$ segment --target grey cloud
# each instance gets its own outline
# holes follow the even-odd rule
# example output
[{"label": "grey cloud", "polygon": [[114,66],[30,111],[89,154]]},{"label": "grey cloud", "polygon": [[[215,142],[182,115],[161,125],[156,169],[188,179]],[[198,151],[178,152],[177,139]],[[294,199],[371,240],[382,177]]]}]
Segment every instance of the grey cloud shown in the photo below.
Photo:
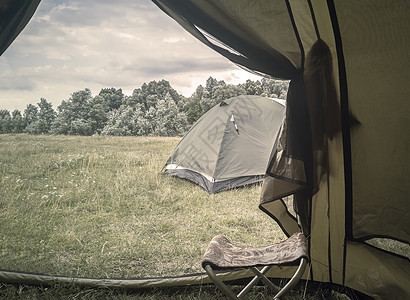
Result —
[{"label": "grey cloud", "polygon": [[208,72],[228,70],[232,68],[232,67],[229,63],[225,63],[218,60],[210,59],[203,59],[199,60],[194,58],[181,60],[177,60],[170,58],[168,59],[158,59],[142,60],[139,63],[132,66],[125,66],[124,69],[126,71],[133,70],[151,76],[163,76],[179,73],[186,73],[202,71],[203,72],[210,71]]},{"label": "grey cloud", "polygon": [[[60,100],[63,94],[68,96],[70,92],[87,87],[98,93],[100,88],[114,86],[129,90],[140,87],[144,82],[163,79],[176,83],[183,88],[191,87],[201,81],[214,74],[237,69],[235,66],[196,40],[173,20],[165,14],[149,0],[85,0],[42,0],[36,13],[23,32],[3,56],[7,62],[7,71],[0,69],[0,75],[6,75],[0,79],[0,100],[12,92],[16,97],[27,98],[27,102],[31,104],[33,98],[26,94]],[[4,105],[0,101],[0,108]]]},{"label": "grey cloud", "polygon": [[150,1],[146,0],[141,1],[129,0],[104,1],[98,0],[77,1],[67,0],[62,1],[58,0],[43,0],[40,5],[38,15],[47,16],[52,23],[71,27],[84,26],[99,26],[104,23],[114,21],[119,27],[124,21],[128,22],[130,16],[135,17],[136,15],[143,19],[150,21],[164,14]]},{"label": "grey cloud", "polygon": [[33,90],[36,86],[36,85],[33,80],[33,79],[27,76],[20,76],[14,77],[6,76],[2,76],[0,82],[0,91],[3,90],[3,91],[8,90],[21,90],[28,91]]},{"label": "grey cloud", "polygon": [[85,28],[83,27],[96,28],[107,27],[117,31],[119,29],[134,30],[138,32],[144,31],[144,35],[149,34],[153,34],[157,31],[169,30],[170,24],[175,23],[161,11],[149,0],[139,1],[128,0],[114,1],[102,1],[98,0],[76,1],[67,0],[63,1],[57,0],[42,0],[35,15],[21,35],[35,37],[41,35],[47,35],[51,38],[64,36],[64,30],[68,28]]}]

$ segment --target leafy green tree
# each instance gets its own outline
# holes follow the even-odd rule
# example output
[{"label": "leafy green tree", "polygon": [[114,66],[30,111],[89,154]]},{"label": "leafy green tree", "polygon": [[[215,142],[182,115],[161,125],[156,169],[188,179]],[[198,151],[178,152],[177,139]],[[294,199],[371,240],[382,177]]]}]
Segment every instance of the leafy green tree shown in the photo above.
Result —
[{"label": "leafy green tree", "polygon": [[24,112],[23,117],[25,123],[26,129],[27,131],[27,127],[32,123],[37,120],[38,116],[38,107],[33,105],[34,104],[28,104]]},{"label": "leafy green tree", "polygon": [[140,88],[137,89],[134,89],[134,90],[131,96],[125,96],[124,99],[124,104],[127,106],[131,107],[135,107],[138,105],[142,105],[145,111],[145,108],[142,92]]},{"label": "leafy green tree", "polygon": [[131,135],[131,121],[132,121],[131,117],[133,113],[133,108],[131,107],[122,105],[117,109],[110,111],[107,116],[107,121],[101,133],[101,134],[105,135],[122,136]]},{"label": "leafy green tree", "polygon": [[210,76],[206,81],[205,90],[206,96],[211,99],[214,98],[213,92],[215,88],[216,87],[221,85],[225,85],[226,84],[223,80],[219,81],[216,79]]},{"label": "leafy green tree", "polygon": [[219,81],[211,77],[209,77],[206,82],[206,85],[203,91],[200,101],[202,112],[203,113],[207,112],[212,107],[226,99],[240,95],[245,94],[245,90],[240,86],[231,85],[231,84],[227,85],[223,80]]},{"label": "leafy green tree", "polygon": [[202,109],[202,113],[206,113],[212,107],[217,104],[217,100],[214,94],[214,92],[217,86],[222,86],[227,84],[223,81],[218,81],[215,79],[211,77],[209,77],[206,82],[206,85],[204,89],[200,100],[200,104]]},{"label": "leafy green tree", "polygon": [[286,99],[287,92],[289,83],[287,81],[271,79],[263,78],[261,82],[262,93],[260,95],[267,97],[272,97],[282,99]]},{"label": "leafy green tree", "polygon": [[[200,101],[201,98],[196,91],[192,96],[188,98],[182,97],[179,102],[178,105],[180,111],[185,113],[186,115],[188,124],[191,125],[195,122],[201,117],[202,113],[202,109]],[[198,86],[197,90],[197,92],[199,88]]]},{"label": "leafy green tree", "polygon": [[135,108],[130,107],[125,105],[121,105],[118,109],[110,111],[108,114],[107,121],[101,133],[104,135],[123,136],[132,135],[135,130]]},{"label": "leafy green tree", "polygon": [[131,97],[125,97],[125,103],[129,106],[134,107],[138,104],[141,104],[144,111],[148,111],[151,107],[155,108],[159,100],[163,99],[169,93],[175,103],[178,103],[180,96],[171,86],[169,82],[165,80],[160,81],[152,81],[147,84],[145,83],[139,88],[134,90]]},{"label": "leafy green tree", "polygon": [[238,86],[230,84],[224,84],[226,85],[222,85],[216,86],[213,90],[213,94],[214,100],[212,101],[216,104],[218,104],[224,100],[227,99],[241,95],[246,94],[245,90]]},{"label": "leafy green tree", "polygon": [[11,133],[12,126],[11,119],[12,121],[11,117],[10,112],[7,110],[0,110],[0,133]]},{"label": "leafy green tree", "polygon": [[40,133],[44,134],[49,133],[52,124],[56,117],[56,113],[52,106],[52,103],[47,102],[45,98],[41,98],[39,104],[38,102],[39,111],[38,118],[42,123],[40,127]]},{"label": "leafy green tree", "polygon": [[108,110],[109,112],[109,107],[103,97],[99,95],[98,95],[91,99],[90,98],[89,105],[88,103],[89,109],[88,114],[86,119],[89,124],[90,124],[92,132],[100,134],[104,127],[107,121],[108,115],[107,117]]},{"label": "leafy green tree", "polygon": [[122,105],[124,99],[124,95],[121,88],[117,89],[113,88],[104,88],[100,90],[99,96],[103,97],[103,98],[107,105],[110,111],[117,109]]},{"label": "leafy green tree", "polygon": [[151,107],[146,111],[140,110],[138,113],[135,124],[136,130],[135,134],[141,136],[146,135],[156,135],[155,130],[156,132],[156,126],[155,119],[157,110],[155,107]]},{"label": "leafy green tree", "polygon": [[77,135],[88,136],[93,134],[94,133],[91,125],[87,120],[78,118],[73,120],[72,121],[70,125],[70,130],[68,133],[68,134],[73,135]]},{"label": "leafy green tree", "polygon": [[23,132],[25,127],[25,123],[21,113],[20,111],[16,109],[16,110],[13,111],[11,115],[11,132],[14,133],[21,133]]},{"label": "leafy green tree", "polygon": [[259,80],[255,81],[249,79],[243,84],[239,84],[239,86],[243,88],[245,91],[246,95],[261,95],[263,91],[262,88],[261,82]]},{"label": "leafy green tree", "polygon": [[187,119],[185,113],[179,111],[177,106],[170,94],[167,94],[164,99],[159,101],[157,107],[155,118],[155,133],[161,136],[176,136],[185,133],[188,124]]},{"label": "leafy green tree", "polygon": [[107,115],[109,108],[105,100],[102,96],[98,95],[93,98],[89,89],[85,89],[73,93],[68,100],[62,102],[58,109],[58,114],[52,125],[52,132],[57,134],[80,135],[91,135],[97,133],[101,133],[107,121]]},{"label": "leafy green tree", "polygon": [[109,112],[107,122],[105,126],[102,131],[103,136],[104,135],[125,136],[130,135],[150,135],[153,129],[152,115],[155,115],[155,109],[151,108],[148,113],[144,113],[143,109],[141,104],[137,104],[134,108],[129,106],[123,105],[118,109],[113,111]]},{"label": "leafy green tree", "polygon": [[89,121],[90,118],[89,113],[91,109],[91,105],[92,97],[90,89],[86,89],[80,91],[74,92],[68,100],[62,102],[58,108],[58,114],[52,125],[52,132],[56,134],[81,135],[93,135],[93,128]]},{"label": "leafy green tree", "polygon": [[30,108],[33,113],[32,119],[30,123],[26,127],[26,132],[33,134],[46,134],[50,132],[52,124],[56,117],[56,113],[52,107],[52,104],[47,102],[45,98],[41,98],[39,103],[37,103],[39,110],[34,110]]}]

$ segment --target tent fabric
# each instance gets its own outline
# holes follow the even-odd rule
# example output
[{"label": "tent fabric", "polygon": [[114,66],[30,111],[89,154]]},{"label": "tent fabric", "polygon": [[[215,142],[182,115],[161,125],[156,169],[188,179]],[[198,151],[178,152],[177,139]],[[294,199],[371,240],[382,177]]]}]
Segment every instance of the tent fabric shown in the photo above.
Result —
[{"label": "tent fabric", "polygon": [[285,107],[277,101],[269,98],[251,95],[243,95],[225,100],[212,108],[198,120],[181,140],[169,158],[165,166],[164,174],[187,179],[201,186],[210,193],[214,193],[262,181],[267,168],[269,159],[274,148],[276,137],[283,120]]},{"label": "tent fabric", "polygon": [[[363,239],[373,236],[385,236],[408,242],[410,233],[409,196],[408,184],[410,177],[410,166],[409,159],[405,158],[410,148],[410,107],[407,100],[410,93],[408,84],[410,65],[409,49],[410,45],[410,24],[407,13],[410,7],[410,3],[406,1],[379,3],[365,1],[356,6],[342,1],[336,3],[339,16],[345,63],[348,76],[349,107],[363,125],[356,129],[351,129],[352,175],[352,238]],[[352,17],[356,26],[361,29],[360,34],[353,31],[350,24],[345,20]]]},{"label": "tent fabric", "polygon": [[[214,0],[204,1],[182,0],[152,0],[164,11],[203,43],[244,68],[271,77],[291,80],[285,122],[279,140],[279,145],[270,162],[269,177],[265,177],[261,198],[261,208],[276,220],[288,235],[299,230],[280,197],[290,194],[294,195],[295,209],[301,217],[303,232],[308,231],[308,249],[311,262],[310,272],[304,275],[311,280],[343,285],[360,291],[377,299],[408,299],[410,295],[410,263],[408,258],[366,244],[369,239],[381,237],[403,242],[408,249],[410,243],[409,190],[410,169],[408,156],[410,123],[408,102],[410,73],[410,23],[407,16],[410,9],[410,2],[405,0],[372,1],[336,0],[266,0],[256,1]],[[26,25],[40,1],[0,0],[0,55],[4,52]],[[0,271],[1,281],[42,283],[54,280],[52,276]],[[269,273],[269,277],[289,277],[293,270],[273,267]],[[166,279],[153,283],[167,285]]]},{"label": "tent fabric", "polygon": [[[293,77],[300,63],[297,41],[292,33],[291,23],[288,17],[287,9],[285,1],[261,2],[244,2],[238,3],[230,1],[186,1],[182,2],[174,1],[152,1],[176,20],[188,31],[208,46],[233,61],[251,70],[267,74],[275,73],[277,77],[288,79]],[[260,18],[262,14],[266,16],[276,16],[270,20],[272,27],[266,28]],[[231,10],[241,15],[241,11],[248,11],[249,15],[237,19],[230,15]],[[280,27],[284,21],[287,25],[285,31],[274,30]],[[271,38],[272,30],[276,31],[275,38]],[[221,41],[216,43],[210,41],[207,36],[211,37],[215,41]],[[277,51],[282,44],[282,52]]]},{"label": "tent fabric", "polygon": [[2,55],[15,39],[27,24],[33,15],[36,9],[40,2],[40,0],[4,0],[0,2],[0,55]]},{"label": "tent fabric", "polygon": [[[212,283],[211,279],[204,273],[199,273],[183,275],[179,276],[161,277],[133,278],[96,278],[74,277],[42,274],[40,273],[32,273],[4,270],[0,270],[0,281],[5,283],[39,285],[68,284],[73,284],[84,287],[105,288],[134,289],[159,288],[166,287],[182,287],[186,286],[208,284]],[[240,269],[233,271],[217,271],[218,277],[225,281],[231,281],[240,280],[246,278],[254,278],[254,273],[248,269]],[[291,276],[296,272],[296,267],[286,268],[273,266],[274,272],[268,272],[267,277],[272,278],[269,274],[273,274],[282,278]]]},{"label": "tent fabric", "polygon": [[240,1],[187,1],[154,0],[156,4],[207,46],[247,69],[267,76],[291,80],[288,94],[285,124],[281,132],[277,149],[272,158],[261,196],[261,208],[276,220],[288,236],[299,229],[280,200],[283,196],[293,194],[296,204],[295,209],[301,217],[303,230],[309,233],[309,252],[312,262],[310,276],[313,280],[345,285],[376,298],[403,299],[410,297],[410,266],[409,259],[364,243],[370,238],[383,237],[402,242],[408,248],[410,239],[409,192],[410,167],[408,158],[410,125],[408,97],[410,91],[407,83],[410,78],[410,23],[407,15],[410,3],[404,0],[392,1],[315,0],[301,1],[292,0]]},{"label": "tent fabric", "polygon": [[[142,289],[146,288],[169,287],[175,287],[191,285],[207,284],[212,282],[205,273],[198,273],[179,276],[165,277],[129,278],[98,278],[72,277],[34,273],[30,273],[4,270],[0,270],[0,278],[1,282],[13,283],[51,285],[56,283],[65,284],[74,284],[85,287],[104,288]],[[241,270],[233,273],[227,272],[221,272],[217,275],[226,280],[234,280],[238,278],[245,278],[254,276],[253,273],[248,270]]]}]

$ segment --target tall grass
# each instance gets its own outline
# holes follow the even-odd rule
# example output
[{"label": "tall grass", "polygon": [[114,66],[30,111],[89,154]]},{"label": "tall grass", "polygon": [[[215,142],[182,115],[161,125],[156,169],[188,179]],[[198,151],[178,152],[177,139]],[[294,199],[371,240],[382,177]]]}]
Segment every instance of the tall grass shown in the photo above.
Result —
[{"label": "tall grass", "polygon": [[[258,246],[274,243],[286,238],[277,224],[258,209],[260,186],[254,186],[213,195],[209,195],[201,188],[189,182],[160,174],[162,168],[180,138],[138,137],[98,137],[7,135],[0,135],[0,269],[80,277],[134,277],[171,276],[202,272],[200,262],[207,245],[215,234],[224,234],[236,243],[252,246]],[[57,284],[50,287],[38,287],[0,283],[0,298],[9,299],[226,299],[214,286],[206,286],[149,290],[126,290],[83,288],[76,286]],[[329,290],[314,289],[308,293],[308,299],[350,299],[346,296]],[[266,288],[261,287],[250,293],[249,299],[270,299],[272,295]],[[304,288],[290,293],[289,299],[303,299],[305,293]]]},{"label": "tall grass", "polygon": [[92,277],[139,277],[179,275],[201,271],[200,262],[208,243],[214,235],[222,233],[235,242],[247,245],[263,245],[273,243],[285,238],[276,224],[257,208],[260,190],[257,186],[211,195],[192,183],[160,174],[162,168],[180,138],[138,137],[84,137],[60,136],[0,135],[0,229],[0,268],[5,269],[71,276]]}]

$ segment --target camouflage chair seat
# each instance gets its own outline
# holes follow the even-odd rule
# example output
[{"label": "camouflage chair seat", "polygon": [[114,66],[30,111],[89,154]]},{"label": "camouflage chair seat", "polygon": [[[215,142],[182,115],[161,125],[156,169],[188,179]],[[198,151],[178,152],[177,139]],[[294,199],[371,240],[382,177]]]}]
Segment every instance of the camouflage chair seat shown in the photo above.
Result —
[{"label": "camouflage chair seat", "polygon": [[[248,292],[261,280],[276,293],[274,298],[277,299],[282,296],[291,289],[298,283],[304,272],[308,261],[308,255],[306,239],[302,233],[299,232],[294,234],[286,240],[275,244],[263,247],[244,247],[232,244],[227,238],[221,235],[215,236],[211,241],[205,253],[202,261],[202,265],[211,279],[226,295],[232,299],[236,299],[240,298]],[[220,270],[234,270],[240,268],[248,268],[256,275],[243,290],[237,295],[216,275],[215,271]],[[272,283],[265,275],[273,265],[299,265],[294,275],[284,287],[280,288]]]}]

